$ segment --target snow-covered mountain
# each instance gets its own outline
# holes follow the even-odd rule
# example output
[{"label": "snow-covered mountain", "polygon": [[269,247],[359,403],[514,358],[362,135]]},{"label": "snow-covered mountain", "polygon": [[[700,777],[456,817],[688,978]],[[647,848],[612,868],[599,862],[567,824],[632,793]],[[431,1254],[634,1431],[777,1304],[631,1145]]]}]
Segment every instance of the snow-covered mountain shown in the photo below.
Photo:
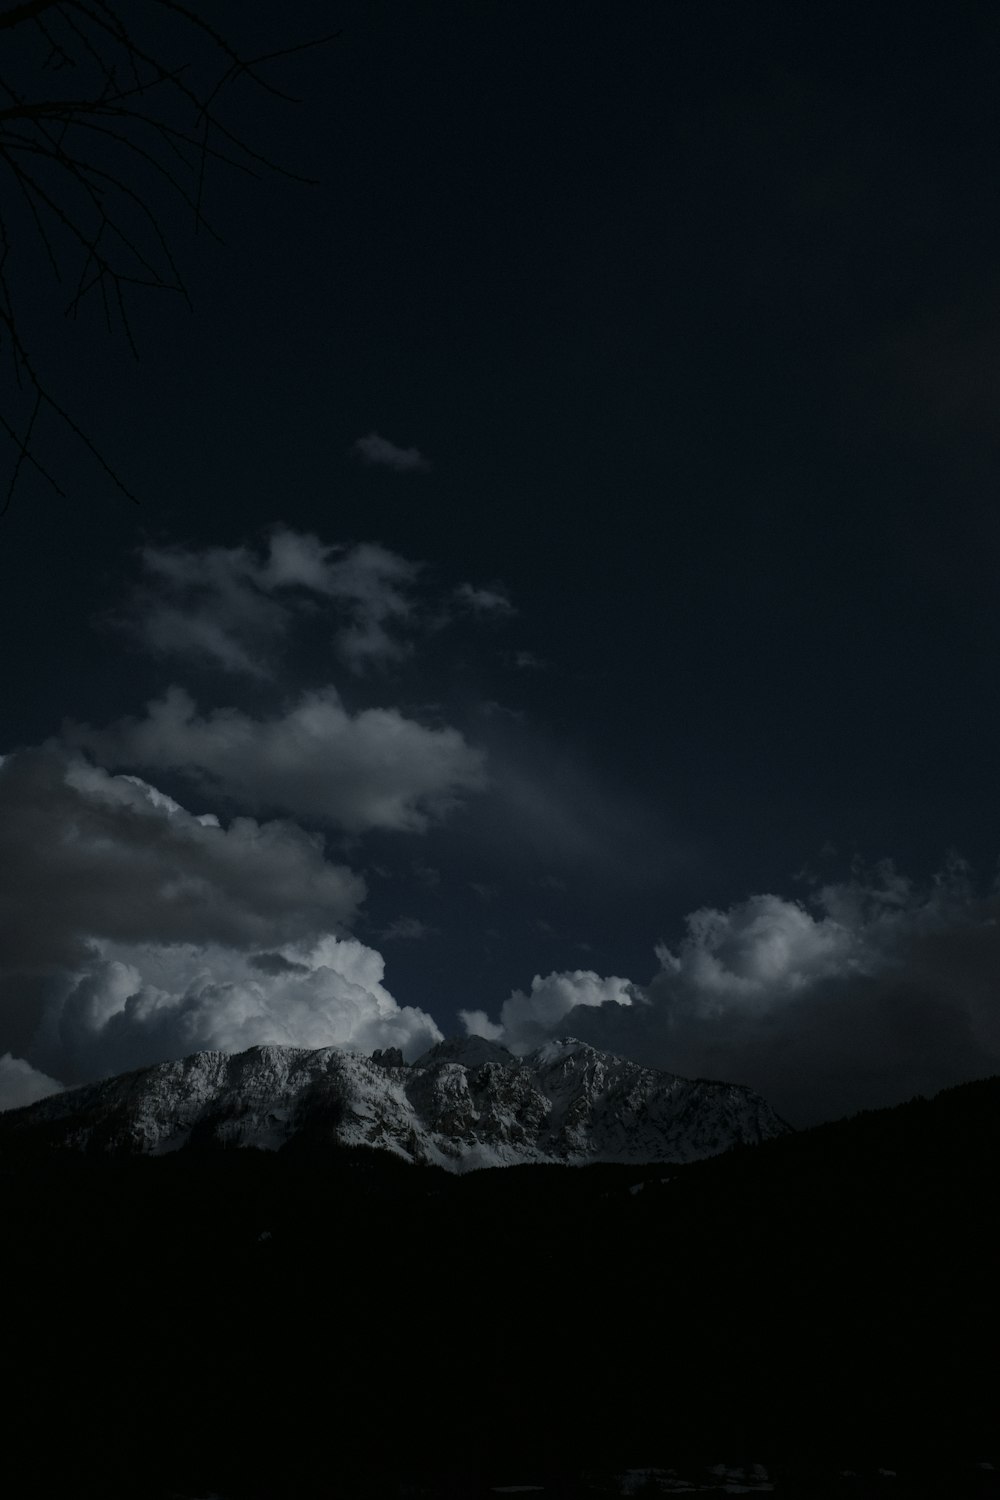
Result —
[{"label": "snow-covered mountain", "polygon": [[572,1037],[551,1042],[520,1058],[492,1042],[472,1037],[440,1043],[408,1066],[395,1048],[367,1057],[333,1048],[312,1050],[258,1045],[238,1055],[206,1051],[54,1096],[2,1117],[0,1139],[44,1137],[47,1141],[77,1148],[159,1154],[202,1142],[277,1149],[296,1138],[381,1148],[414,1162],[430,1162],[455,1172],[519,1163],[686,1162],[775,1136],[787,1129],[764,1100],[744,1086],[684,1079],[597,1051]]}]

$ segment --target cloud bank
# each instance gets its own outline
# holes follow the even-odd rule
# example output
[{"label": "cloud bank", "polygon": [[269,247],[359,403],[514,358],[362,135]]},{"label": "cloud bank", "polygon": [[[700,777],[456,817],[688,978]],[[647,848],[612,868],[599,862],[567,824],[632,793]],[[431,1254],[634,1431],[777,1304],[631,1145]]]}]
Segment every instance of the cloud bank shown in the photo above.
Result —
[{"label": "cloud bank", "polygon": [[[135,775],[113,775],[73,751],[51,745],[0,760],[0,994],[0,1106],[11,1107],[66,1085],[202,1049],[236,1050],[260,1042],[302,1046],[399,1047],[410,1060],[443,1035],[434,1019],[418,1008],[400,1005],[384,985],[383,957],[346,932],[365,891],[359,875],[327,859],[321,840],[290,821],[195,814]],[[553,972],[510,994],[495,1020],[482,1008],[461,1012],[466,1029],[525,1053],[553,1034],[574,1034],[598,1046],[678,1073],[748,1083],[797,1125],[877,1106],[1000,1070],[1000,896],[979,894],[957,860],[921,889],[888,865],[818,889],[805,901],[764,893],[725,908],[702,908],[688,915],[680,942],[658,947],[659,972],[645,985],[587,970]],[[418,937],[422,925],[400,919],[385,937]],[[10,1017],[33,1017],[28,1044],[14,1034]]]},{"label": "cloud bank", "polygon": [[234,1049],[258,1042],[359,1047],[394,1044],[413,1056],[442,1035],[432,1019],[416,1008],[399,1006],[383,985],[382,956],[344,933],[365,893],[361,876],[326,859],[321,839],[288,821],[235,817],[225,826],[211,813],[196,815],[136,777],[114,776],[74,753],[52,746],[8,755],[0,764],[0,927],[6,937],[0,954],[1,1027],[15,1016],[33,1016],[31,1040],[3,1068],[4,1097],[77,1082],[204,1048]]},{"label": "cloud bank", "polygon": [[322,841],[289,821],[234,817],[224,829],[211,817],[198,818],[138,780],[113,776],[82,758],[52,747],[8,756],[0,769],[0,925],[4,929],[3,963],[33,969],[55,962],[76,962],[92,937],[122,942],[209,943],[261,947],[305,939],[318,931],[337,930],[352,921],[366,890],[360,875],[325,858]]},{"label": "cloud bank", "polygon": [[392,708],[367,709],[353,715],[347,712],[333,686],[305,694],[293,708],[269,718],[256,718],[233,708],[221,708],[201,717],[187,692],[175,686],[160,700],[150,703],[143,719],[125,719],[103,731],[84,726],[67,726],[65,738],[111,765],[182,773],[204,786],[252,808],[278,811],[356,833],[377,829],[419,834],[485,784],[484,756],[451,727],[427,728]]},{"label": "cloud bank", "polygon": [[[723,1079],[752,1085],[795,1124],[804,1124],[894,1102],[1000,1070],[1000,920],[998,896],[976,897],[964,867],[955,861],[922,891],[885,863],[875,873],[821,888],[808,905],[765,893],[725,909],[704,908],[690,914],[678,948],[658,947],[659,972],[643,987],[571,973],[535,980],[530,995],[514,992],[494,1023],[481,1011],[463,1013],[465,1028],[522,1051],[553,1032],[577,1035],[593,1044],[684,1075]],[[565,1003],[584,977],[586,993],[572,1006]]]},{"label": "cloud bank", "polygon": [[317,941],[254,954],[220,946],[94,945],[90,961],[65,980],[46,1011],[36,1044],[39,1055],[69,1078],[91,1078],[205,1050],[237,1051],[263,1043],[309,1048],[335,1046],[370,1052],[377,1046],[397,1046],[410,1061],[443,1036],[426,1012],[398,1004],[383,985],[384,965],[380,954],[356,940],[327,936]]}]

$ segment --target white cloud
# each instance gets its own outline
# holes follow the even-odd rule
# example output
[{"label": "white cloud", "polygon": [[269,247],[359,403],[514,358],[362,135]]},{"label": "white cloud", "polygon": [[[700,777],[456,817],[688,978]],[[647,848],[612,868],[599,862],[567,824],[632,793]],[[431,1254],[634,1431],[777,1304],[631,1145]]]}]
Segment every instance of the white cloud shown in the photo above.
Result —
[{"label": "white cloud", "polygon": [[350,923],[365,892],[364,881],[352,871],[325,859],[322,841],[289,821],[260,822],[248,817],[233,818],[224,829],[208,817],[198,818],[139,781],[110,775],[82,758],[51,747],[9,755],[0,769],[0,927],[5,933],[0,963],[7,970],[45,971],[54,966],[76,967],[92,938],[124,942],[212,942],[240,946],[268,946],[297,940]]},{"label": "white cloud", "polygon": [[274,647],[290,627],[289,607],[273,598],[259,583],[261,561],[246,547],[193,549],[149,546],[139,552],[146,580],[135,592],[125,622],[147,648],[160,655],[193,657],[233,673],[264,677],[272,671]]},{"label": "white cloud", "polygon": [[36,1045],[40,1055],[64,1075],[90,1078],[204,1050],[238,1051],[262,1043],[306,1047],[338,1046],[369,1052],[379,1046],[396,1046],[411,1060],[443,1037],[432,1018],[420,1010],[399,1005],[383,985],[384,966],[381,954],[357,941],[326,935],[317,941],[290,945],[260,955],[222,946],[96,945],[89,963],[64,979],[50,1003]]},{"label": "white cloud", "polygon": [[954,863],[922,890],[888,866],[820,889],[809,906],[773,895],[754,896],[725,910],[703,909],[688,917],[686,934],[676,949],[660,946],[661,970],[643,991],[644,1002],[627,1012],[611,1007],[574,1013],[565,1025],[593,1042],[688,1076],[707,1076],[751,1084],[796,1125],[894,1103],[1000,1069],[1000,908],[996,896],[976,897],[963,867]]},{"label": "white cloud", "polygon": [[353,671],[360,672],[371,666],[380,666],[403,658],[412,647],[390,628],[412,622],[414,610],[408,591],[418,572],[417,566],[374,544],[364,544],[352,549],[328,569],[327,595],[347,606],[351,620],[338,632],[337,645],[340,656]]},{"label": "white cloud", "polygon": [[413,472],[429,469],[429,463],[416,447],[403,448],[382,437],[377,432],[373,431],[354,442],[351,451],[365,462],[372,465],[386,467],[398,472]]},{"label": "white cloud", "polygon": [[156,655],[192,659],[230,673],[265,680],[274,678],[297,621],[327,618],[333,647],[343,664],[355,674],[391,666],[409,657],[419,634],[439,629],[460,612],[481,619],[508,617],[517,612],[503,588],[460,584],[445,601],[417,597],[423,566],[371,541],[349,546],[327,544],[314,535],[277,525],[260,546],[213,547],[149,546],[139,552],[144,576],[120,622]]},{"label": "white cloud", "polygon": [[467,582],[458,586],[455,591],[455,598],[468,609],[479,615],[510,616],[516,613],[515,609],[505,591],[497,587],[491,588],[477,587]]},{"label": "white cloud", "polygon": [[610,1004],[627,1007],[632,1006],[635,993],[630,981],[617,976],[602,978],[592,971],[577,970],[533,977],[530,992],[514,991],[502,1005],[499,1023],[491,1022],[484,1011],[464,1010],[459,1013],[468,1033],[497,1041],[519,1055],[532,1050],[553,1033],[561,1030],[567,1017],[579,1008],[599,1007]]},{"label": "white cloud", "polygon": [[381,932],[382,941],[414,941],[421,940],[437,931],[417,918],[404,916],[393,921]]},{"label": "white cloud", "polygon": [[518,650],[513,655],[512,659],[514,667],[519,670],[538,671],[545,670],[547,664],[531,650]]},{"label": "white cloud", "polygon": [[140,554],[146,580],[135,592],[124,623],[157,655],[191,657],[235,674],[263,677],[274,676],[281,646],[298,616],[329,608],[334,646],[349,669],[359,672],[401,659],[410,649],[410,642],[400,633],[415,621],[411,591],[420,566],[372,542],[344,548],[325,544],[314,535],[280,527],[273,530],[262,550],[241,546],[230,548],[145,547]]},{"label": "white cloud", "polygon": [[33,1067],[30,1063],[7,1052],[0,1057],[0,1111],[19,1108],[62,1090],[63,1085]]},{"label": "white cloud", "polygon": [[695,1015],[720,1018],[733,1013],[768,1013],[787,1005],[794,997],[827,980],[874,976],[904,964],[916,938],[968,921],[976,905],[964,865],[955,861],[922,894],[887,861],[868,875],[821,887],[807,906],[772,894],[755,896],[726,910],[702,908],[686,917],[687,931],[675,954],[664,944],[655,949],[663,971],[653,983]]},{"label": "white cloud", "polygon": [[693,1010],[705,1016],[721,1015],[730,1010],[769,1010],[821,978],[852,972],[867,972],[874,960],[865,930],[839,921],[827,913],[814,918],[801,904],[764,893],[726,911],[702,907],[686,917],[687,933],[676,954],[663,944],[655,949],[664,974],[686,996]]},{"label": "white cloud", "polygon": [[808,904],[765,893],[724,909],[703,908],[689,914],[680,943],[657,948],[661,970],[641,989],[621,979],[599,980],[595,974],[552,975],[506,1001],[496,1022],[481,1010],[462,1013],[467,1030],[525,1051],[553,1033],[571,1033],[609,1050],[691,1077],[710,1077],[751,1085],[795,1124],[808,1124],[863,1108],[888,1105],[968,1079],[1000,1071],[1000,897],[976,897],[964,865],[955,860],[922,889],[887,864],[818,889]]},{"label": "white cloud", "polygon": [[0,765],[0,925],[8,936],[0,955],[0,982],[23,1031],[24,1006],[31,1005],[38,1027],[34,1041],[0,1071],[0,1084],[14,1088],[59,1088],[54,1080],[79,1081],[204,1048],[235,1050],[257,1042],[362,1048],[395,1045],[413,1057],[442,1036],[433,1019],[418,1009],[398,1005],[384,986],[382,956],[336,929],[352,918],[365,889],[359,876],[325,859],[321,841],[291,823],[235,818],[224,828],[212,814],[192,815],[173,799],[135,777],[114,776],[80,758],[51,747],[8,755]]},{"label": "white cloud", "polygon": [[505,1028],[502,1024],[491,1021],[486,1011],[481,1009],[462,1010],[458,1013],[464,1025],[467,1035],[480,1037],[504,1045]]},{"label": "white cloud", "polygon": [[79,725],[66,730],[67,739],[112,764],[183,772],[253,808],[278,810],[359,833],[373,828],[419,833],[485,784],[484,757],[453,728],[428,728],[390,708],[348,713],[333,687],[307,694],[287,713],[261,720],[229,707],[200,717],[189,695],[175,686],[160,700],[150,704],[145,719],[126,719],[102,731]]}]

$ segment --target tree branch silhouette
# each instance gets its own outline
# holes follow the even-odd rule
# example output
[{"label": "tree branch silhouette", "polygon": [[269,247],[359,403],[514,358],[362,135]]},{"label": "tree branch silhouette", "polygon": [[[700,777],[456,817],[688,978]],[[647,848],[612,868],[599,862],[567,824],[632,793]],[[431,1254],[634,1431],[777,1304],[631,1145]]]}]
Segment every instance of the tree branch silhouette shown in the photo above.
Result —
[{"label": "tree branch silhouette", "polygon": [[135,492],[77,422],[31,353],[23,281],[42,262],[57,285],[67,289],[63,314],[73,320],[94,303],[108,332],[118,332],[138,358],[129,304],[137,289],[169,293],[192,306],[168,229],[179,206],[197,231],[222,239],[205,215],[206,172],[213,165],[258,179],[270,174],[313,183],[271,157],[226,120],[224,97],[239,80],[285,103],[299,102],[266,77],[267,64],[336,39],[334,33],[251,57],[242,55],[210,22],[177,0],[140,0],[125,9],[106,0],[35,0],[0,11],[0,164],[8,181],[0,193],[0,359],[6,368],[0,428],[14,448],[8,482],[0,491],[0,516],[6,513],[27,468],[33,468],[60,496],[66,493],[39,453],[46,418],[53,418],[76,436],[120,493],[138,504]]}]

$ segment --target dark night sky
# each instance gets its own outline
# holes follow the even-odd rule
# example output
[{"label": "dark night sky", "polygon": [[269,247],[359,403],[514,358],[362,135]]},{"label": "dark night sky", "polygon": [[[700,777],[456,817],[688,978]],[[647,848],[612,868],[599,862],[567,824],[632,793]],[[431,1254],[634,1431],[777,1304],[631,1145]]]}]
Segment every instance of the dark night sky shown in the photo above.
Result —
[{"label": "dark night sky", "polygon": [[[996,80],[1000,17],[991,5],[443,3],[325,5],[295,0],[276,23],[235,5],[210,7],[230,39],[251,52],[340,26],[336,43],[276,66],[303,105],[232,95],[236,123],[321,186],[210,174],[207,203],[226,245],[174,229],[196,310],[151,293],[133,302],[140,363],[91,316],[47,320],[53,290],[24,260],[21,270],[62,399],[142,499],[132,508],[53,422],[43,438],[70,500],[25,477],[1,534],[5,688],[1,776],[0,916],[15,935],[0,980],[0,1042],[14,1099],[35,1086],[28,1066],[66,1083],[199,1047],[275,1042],[427,1045],[431,1024],[381,999],[371,954],[315,946],[328,933],[383,954],[388,992],[451,1034],[467,1009],[517,1047],[565,1030],[665,1067],[753,1083],[798,1122],[998,1070],[1000,1016],[996,886],[1000,272]],[[93,764],[143,777],[219,830],[152,805],[134,782],[101,780]],[[228,846],[241,815],[280,825],[239,857]],[[355,444],[373,432],[423,463],[368,462]],[[274,535],[300,558],[296,582],[278,577]],[[172,684],[198,707],[148,715]]]}]

